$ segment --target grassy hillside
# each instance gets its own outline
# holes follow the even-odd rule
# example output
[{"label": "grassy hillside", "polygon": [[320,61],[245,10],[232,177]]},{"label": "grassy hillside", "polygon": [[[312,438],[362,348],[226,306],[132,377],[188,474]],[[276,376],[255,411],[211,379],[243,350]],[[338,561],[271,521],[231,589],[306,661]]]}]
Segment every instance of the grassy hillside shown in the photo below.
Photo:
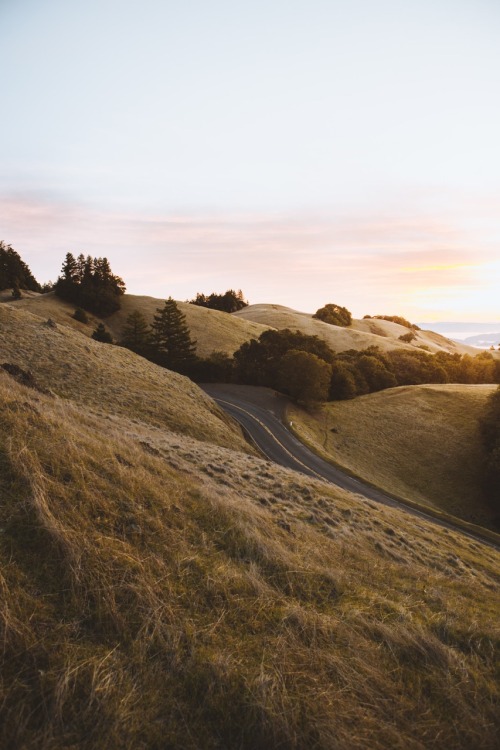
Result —
[{"label": "grassy hillside", "polygon": [[299,748],[353,750],[444,748],[496,750],[500,721],[498,594],[500,553],[465,537],[276,466],[242,451],[245,444],[211,401],[186,379],[155,367],[127,351],[90,341],[76,332],[6,305],[0,307],[0,364],[7,361],[32,371],[25,386],[0,367],[0,747],[48,750],[64,747],[118,750]]},{"label": "grassy hillside", "polygon": [[318,412],[312,415],[293,406],[288,413],[298,433],[319,451],[353,473],[398,496],[439,509],[468,521],[495,529],[493,512],[484,502],[480,489],[482,454],[477,421],[484,407],[486,398],[497,387],[488,385],[458,385],[446,384],[399,387],[350,400],[326,405]]},{"label": "grassy hillside", "polygon": [[[204,358],[214,351],[222,351],[230,355],[246,341],[257,337],[270,326],[235,317],[219,311],[204,308],[179,301],[178,306],[185,315],[193,339],[197,341],[197,355]],[[101,319],[88,313],[89,324],[81,324],[72,318],[76,306],[61,300],[52,293],[43,295],[23,292],[23,299],[13,303],[10,294],[3,294],[4,300],[17,309],[22,309],[64,325],[90,336],[96,325]],[[120,340],[126,319],[132,311],[137,310],[142,313],[148,322],[152,322],[158,308],[163,308],[164,300],[151,297],[125,294],[121,299],[121,309],[103,321],[116,341]]]},{"label": "grassy hillside", "polygon": [[0,305],[0,364],[11,363],[26,371],[32,371],[39,386],[65,398],[69,398],[107,415],[119,415],[194,436],[220,444],[244,448],[246,444],[237,428],[233,428],[224,413],[189,379],[159,367],[122,348],[96,342],[61,324],[49,325],[45,319],[7,305]]},{"label": "grassy hillside", "polygon": [[338,352],[350,349],[362,350],[372,346],[377,346],[383,351],[399,348],[412,349],[416,347],[426,347],[433,353],[441,350],[453,353],[477,354],[478,350],[472,347],[454,342],[438,334],[425,331],[415,331],[416,338],[410,345],[399,340],[399,336],[409,333],[408,329],[403,326],[387,321],[375,319],[357,320],[348,328],[333,326],[313,318],[311,314],[303,313],[278,305],[257,304],[248,307],[232,315],[246,320],[278,329],[290,328],[292,330],[298,330],[309,335],[316,335],[326,341],[332,350]]},{"label": "grassy hillside", "polygon": [[496,748],[500,717],[498,599],[500,554],[467,539],[246,455],[120,417],[111,420],[65,400],[22,386],[0,370],[0,521],[2,681],[0,685],[0,743],[2,747],[142,748],[367,748]]}]

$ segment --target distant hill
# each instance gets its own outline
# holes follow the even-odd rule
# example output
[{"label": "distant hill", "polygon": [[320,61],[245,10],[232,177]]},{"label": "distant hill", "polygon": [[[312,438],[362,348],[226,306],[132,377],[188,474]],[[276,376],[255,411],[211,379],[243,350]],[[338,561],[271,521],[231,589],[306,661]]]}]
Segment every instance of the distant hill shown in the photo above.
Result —
[{"label": "distant hill", "polygon": [[[460,343],[465,343],[476,347],[487,348],[500,337],[500,322],[491,322],[479,323],[467,321],[465,322],[444,322],[420,323],[419,325],[424,328],[429,328],[451,339]],[[493,337],[494,341],[490,339],[490,333]],[[477,343],[475,340],[478,336]]]},{"label": "distant hill", "polygon": [[488,348],[491,346],[499,347],[500,343],[500,332],[498,331],[495,333],[483,333],[468,337],[464,339],[464,343],[475,347],[484,348]]},{"label": "distant hill", "polygon": [[405,343],[398,338],[408,333],[408,328],[392,322],[379,319],[371,319],[353,320],[352,325],[346,328],[328,324],[316,319],[310,314],[299,312],[284,306],[269,304],[259,304],[249,306],[233,314],[233,316],[278,329],[290,328],[311,335],[316,335],[325,340],[333,351],[337,352],[352,349],[361,350],[373,346],[377,346],[384,351],[399,348],[413,349],[417,347],[425,348],[431,352],[444,351],[463,354],[477,354],[473,347],[455,342],[431,331],[415,331],[415,338],[410,345]]}]

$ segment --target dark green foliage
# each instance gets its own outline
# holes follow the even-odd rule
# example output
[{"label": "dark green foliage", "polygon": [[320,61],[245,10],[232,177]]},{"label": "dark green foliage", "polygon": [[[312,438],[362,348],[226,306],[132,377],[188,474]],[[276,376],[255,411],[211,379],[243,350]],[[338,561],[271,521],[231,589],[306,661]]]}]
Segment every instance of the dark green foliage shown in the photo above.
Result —
[{"label": "dark green foliage", "polygon": [[365,315],[362,319],[378,319],[396,323],[407,328],[415,330],[422,330],[415,324],[411,324],[408,320],[401,316],[395,315],[374,315],[376,316]]},{"label": "dark green foliage", "polygon": [[490,501],[498,511],[500,517],[500,386],[488,399],[486,408],[483,416],[480,422],[480,429],[485,452],[483,483],[483,487],[486,495]]},{"label": "dark green foliage", "polygon": [[109,344],[113,343],[112,337],[109,331],[105,327],[102,322],[98,324],[91,337],[95,340],[104,343],[109,343]]},{"label": "dark green foliage", "polygon": [[394,387],[398,384],[395,376],[386,365],[386,360],[382,357],[364,353],[358,358],[358,369],[361,373],[367,385],[369,392],[377,391],[389,388]]},{"label": "dark green foliage", "polygon": [[347,327],[352,324],[352,316],[350,312],[347,308],[330,303],[317,310],[313,317],[329,324],[338,326]]},{"label": "dark green foliage", "polygon": [[55,293],[64,300],[71,302],[101,317],[105,317],[120,309],[120,297],[125,291],[125,285],[122,279],[112,273],[108,260],[104,258],[97,258],[85,257],[81,253],[76,260],[72,254],[68,252],[62,267],[61,274],[54,287]]},{"label": "dark green foliage", "polygon": [[143,314],[136,310],[131,313],[127,318],[120,343],[123,346],[142,356],[147,357],[151,355],[152,339],[151,330]]},{"label": "dark green foliage", "polygon": [[81,308],[77,308],[74,313],[72,317],[79,322],[86,324],[90,321],[85,311]]},{"label": "dark green foliage", "polygon": [[152,324],[152,360],[162,366],[175,371],[187,374],[196,363],[196,342],[191,340],[189,329],[186,323],[185,315],[181,312],[174,300],[170,297],[166,300],[163,308],[158,308]]},{"label": "dark green foliage", "polygon": [[[0,241],[0,291],[11,288],[17,293],[22,289],[38,292],[41,292],[41,287],[32,274],[28,266],[23,262],[18,254],[10,245],[6,245],[3,241]],[[12,293],[15,299],[20,298]]]},{"label": "dark green foliage", "polygon": [[234,381],[234,359],[222,351],[214,351],[205,359],[199,358],[194,364],[190,371],[190,375],[196,382],[203,383],[209,383],[220,382],[229,383]]},{"label": "dark green foliage", "polygon": [[324,341],[316,336],[310,336],[297,331],[294,332],[288,329],[278,331],[269,330],[262,333],[258,340],[253,340],[246,342],[235,352],[236,374],[239,381],[254,385],[262,385],[279,388],[278,368],[282,357],[290,350],[295,350],[308,352],[329,363],[333,361],[334,356],[332,351]]},{"label": "dark green foliage", "polygon": [[290,350],[281,358],[277,373],[279,389],[298,402],[308,404],[327,400],[328,396],[332,370],[331,365],[315,355],[305,351],[295,350]]},{"label": "dark green foliage", "polygon": [[192,304],[229,313],[232,313],[242,309],[248,305],[248,301],[245,301],[242,291],[235,292],[231,289],[222,294],[212,293],[209,296],[198,292],[195,299],[188,301]]},{"label": "dark green foliage", "polygon": [[21,292],[17,278],[14,282],[12,290],[12,297],[14,300],[18,300],[22,298]]},{"label": "dark green foliage", "polygon": [[346,362],[339,361],[334,364],[332,370],[332,374],[330,383],[329,400],[344,400],[354,398],[358,393],[358,389],[355,374],[350,366]]}]

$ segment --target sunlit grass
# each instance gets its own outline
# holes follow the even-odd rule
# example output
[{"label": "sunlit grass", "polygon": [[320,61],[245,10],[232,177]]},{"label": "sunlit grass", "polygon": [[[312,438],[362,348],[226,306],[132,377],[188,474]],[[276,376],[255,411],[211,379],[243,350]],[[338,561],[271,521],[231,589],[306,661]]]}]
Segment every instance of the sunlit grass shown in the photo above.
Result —
[{"label": "sunlit grass", "polygon": [[448,384],[398,387],[346,401],[328,404],[312,413],[290,406],[290,416],[298,433],[318,450],[353,473],[395,495],[441,510],[465,520],[494,528],[494,513],[484,500],[481,489],[482,446],[478,430],[478,422],[488,395],[497,387],[493,385],[455,385]]}]

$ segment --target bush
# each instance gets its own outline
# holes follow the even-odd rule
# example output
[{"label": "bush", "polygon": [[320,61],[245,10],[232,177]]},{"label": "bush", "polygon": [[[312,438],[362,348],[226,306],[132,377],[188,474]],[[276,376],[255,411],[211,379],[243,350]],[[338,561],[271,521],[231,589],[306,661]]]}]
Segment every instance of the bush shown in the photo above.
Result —
[{"label": "bush", "polygon": [[88,324],[89,320],[89,319],[85,311],[81,308],[76,308],[72,317],[79,322],[86,324]]},{"label": "bush", "polygon": [[350,312],[347,308],[330,303],[317,310],[313,317],[329,324],[338,326],[347,327],[352,324],[352,316]]},{"label": "bush", "polygon": [[93,333],[91,337],[95,340],[103,343],[107,343],[111,344],[113,341],[111,334],[105,327],[103,323],[99,323]]},{"label": "bush", "polygon": [[328,397],[332,368],[329,364],[315,355],[304,351],[290,350],[281,359],[278,371],[278,384],[280,389],[299,402],[310,403],[326,401]]},{"label": "bush", "polygon": [[408,333],[400,335],[398,338],[399,340],[404,342],[406,343],[410,343],[416,338],[416,334],[412,331],[409,331]]}]

